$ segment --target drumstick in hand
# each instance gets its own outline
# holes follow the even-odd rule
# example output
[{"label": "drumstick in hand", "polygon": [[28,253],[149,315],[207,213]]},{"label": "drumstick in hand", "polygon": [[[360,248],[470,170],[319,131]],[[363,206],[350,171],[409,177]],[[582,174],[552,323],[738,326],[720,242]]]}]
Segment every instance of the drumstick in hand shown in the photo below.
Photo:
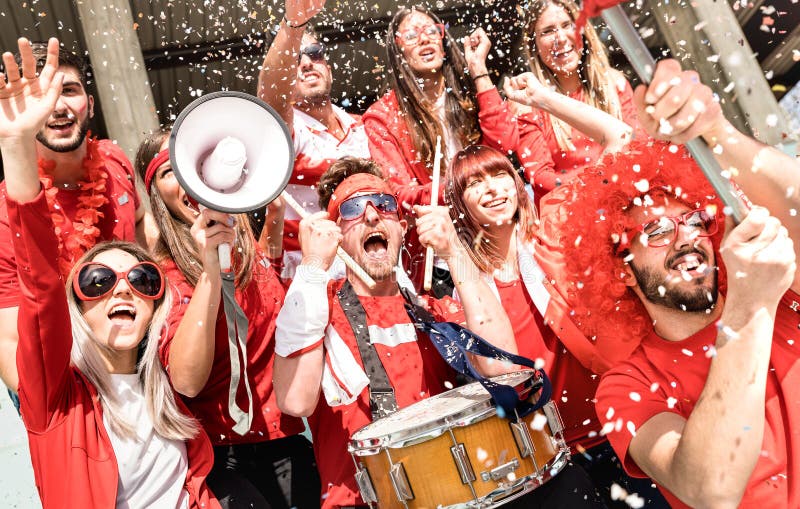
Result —
[{"label": "drumstick in hand", "polygon": [[[437,136],[432,177],[431,196],[431,206],[434,207],[438,205],[438,197],[440,177],[440,169],[442,156],[441,147],[441,137]],[[432,278],[434,251],[432,247],[428,246],[426,250],[425,266],[423,287],[425,291],[430,291],[432,286]]]},{"label": "drumstick in hand", "polygon": [[[337,250],[337,255],[345,264],[349,268],[370,288],[374,288],[377,284],[356,261],[346,252],[345,252],[340,245]],[[290,194],[284,191],[280,194],[288,206],[289,206],[302,218],[306,218],[309,214]]]}]

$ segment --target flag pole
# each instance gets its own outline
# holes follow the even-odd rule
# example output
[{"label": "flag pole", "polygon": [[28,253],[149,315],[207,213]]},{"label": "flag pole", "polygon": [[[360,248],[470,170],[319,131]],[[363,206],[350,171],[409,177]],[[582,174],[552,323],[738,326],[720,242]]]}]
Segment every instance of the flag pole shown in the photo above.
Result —
[{"label": "flag pole", "polygon": [[[636,72],[645,84],[651,82],[656,65],[655,61],[625,12],[619,4],[603,10],[601,14],[606,24],[627,57]],[[723,176],[723,171],[714,157],[711,150],[701,137],[686,141],[685,145],[726,207],[726,214],[730,214],[738,225],[747,214],[747,207],[729,179]]]}]

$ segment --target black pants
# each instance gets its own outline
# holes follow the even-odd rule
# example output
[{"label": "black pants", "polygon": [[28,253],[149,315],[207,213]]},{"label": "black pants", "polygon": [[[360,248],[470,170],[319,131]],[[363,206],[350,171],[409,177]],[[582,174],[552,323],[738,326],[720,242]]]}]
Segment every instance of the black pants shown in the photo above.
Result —
[{"label": "black pants", "polygon": [[301,434],[289,437],[252,444],[244,444],[214,447],[214,465],[207,479],[207,484],[218,499],[223,509],[287,509],[291,508],[308,509],[320,507],[320,482],[310,442]]},{"label": "black pants", "polygon": [[650,479],[629,477],[625,472],[619,459],[607,441],[588,450],[585,455],[579,454],[573,456],[572,461],[582,466],[588,473],[604,500],[609,509],[630,509],[630,505],[623,500],[613,500],[610,493],[612,485],[616,484],[630,494],[636,494],[645,501],[644,507],[651,509],[670,509],[669,505]]},{"label": "black pants", "polygon": [[504,509],[602,509],[606,507],[593,483],[586,471],[570,461],[561,472],[533,491],[515,500],[509,502],[501,506]]}]

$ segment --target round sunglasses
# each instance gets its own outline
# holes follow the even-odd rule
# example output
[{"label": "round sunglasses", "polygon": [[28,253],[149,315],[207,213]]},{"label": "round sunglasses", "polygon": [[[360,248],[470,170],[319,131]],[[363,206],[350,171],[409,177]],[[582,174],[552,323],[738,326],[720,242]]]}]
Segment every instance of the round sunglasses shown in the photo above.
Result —
[{"label": "round sunglasses", "polygon": [[342,202],[339,206],[339,214],[341,219],[346,220],[354,220],[363,216],[366,211],[367,204],[371,204],[380,214],[392,214],[398,212],[398,204],[396,198],[390,194],[378,193],[373,193],[350,198]]},{"label": "round sunglasses", "polygon": [[121,278],[125,280],[133,293],[145,299],[152,300],[160,298],[164,292],[164,278],[161,270],[155,263],[144,261],[133,266],[125,273],[118,272],[102,263],[94,262],[86,262],[80,265],[73,280],[73,289],[78,298],[83,301],[89,301],[101,299],[114,290],[118,282]]},{"label": "round sunglasses", "polygon": [[[645,236],[645,242],[647,246],[656,248],[668,246],[675,240],[679,225],[683,224],[696,232],[697,237],[711,237],[718,231],[716,216],[706,209],[697,209],[675,216],[663,216],[639,225],[628,231]],[[619,253],[631,246],[627,238],[617,246],[616,252]]]}]

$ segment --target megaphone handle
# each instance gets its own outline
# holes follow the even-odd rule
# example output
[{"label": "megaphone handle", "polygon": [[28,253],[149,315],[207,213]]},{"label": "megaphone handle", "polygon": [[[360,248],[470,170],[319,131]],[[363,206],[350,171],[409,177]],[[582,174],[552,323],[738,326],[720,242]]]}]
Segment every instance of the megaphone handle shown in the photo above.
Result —
[{"label": "megaphone handle", "polygon": [[[370,288],[374,288],[377,284],[352,257],[339,246],[337,250],[337,255],[345,264],[349,268]],[[288,205],[302,218],[306,218],[309,214],[286,190],[282,191],[281,196]]]},{"label": "megaphone handle", "polygon": [[220,267],[221,271],[226,272],[230,270],[232,265],[231,254],[231,246],[227,243],[223,243],[218,246],[218,252]]}]

